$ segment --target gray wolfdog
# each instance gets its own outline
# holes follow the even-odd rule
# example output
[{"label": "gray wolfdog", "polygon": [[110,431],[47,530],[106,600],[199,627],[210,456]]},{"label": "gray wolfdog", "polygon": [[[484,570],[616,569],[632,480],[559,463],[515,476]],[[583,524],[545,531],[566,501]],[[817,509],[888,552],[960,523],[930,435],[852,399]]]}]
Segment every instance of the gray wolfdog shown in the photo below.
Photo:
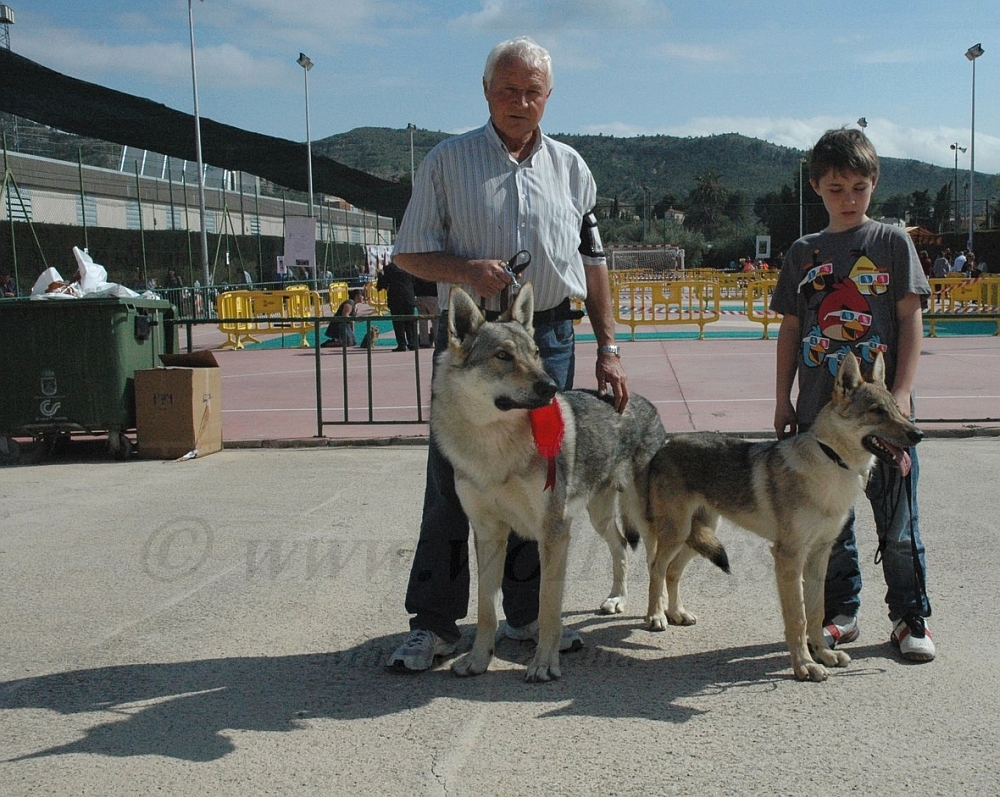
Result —
[{"label": "gray wolfdog", "polygon": [[[538,647],[526,671],[526,681],[546,681],[560,677],[561,610],[572,519],[586,507],[594,527],[608,543],[614,563],[614,587],[602,610],[608,613],[620,611],[625,599],[625,538],[635,544],[646,510],[645,474],[649,462],[666,437],[655,407],[640,397],[632,396],[624,413],[618,414],[610,403],[593,392],[572,390],[557,394],[556,384],[544,370],[532,333],[533,295],[530,283],[525,283],[510,308],[495,322],[488,322],[470,297],[460,289],[452,289],[449,300],[449,346],[437,363],[433,382],[430,424],[437,446],[454,467],[457,494],[473,528],[478,568],[478,624],[472,650],[452,663],[454,673],[464,676],[484,673],[492,658],[506,542],[510,531],[538,542],[541,569]],[[561,417],[561,446],[539,448],[532,411],[554,412]],[[619,520],[630,530],[622,532]]]},{"label": "gray wolfdog", "polygon": [[[908,474],[911,462],[904,449],[919,442],[923,434],[900,410],[885,385],[882,354],[876,356],[871,381],[863,381],[855,355],[849,353],[839,366],[831,401],[820,411],[809,430],[777,442],[751,442],[725,435],[696,433],[672,437],[649,463],[649,514],[651,539],[646,540],[650,569],[647,621],[651,630],[663,630],[667,623],[689,625],[697,620],[681,604],[678,581],[693,552],[683,544],[691,533],[711,540],[720,516],[773,542],[772,551],[786,639],[795,676],[801,680],[825,681],[828,667],[845,667],[851,659],[845,652],[829,649],[822,632],[824,613],[824,582],[830,551],[876,457]],[[807,639],[819,662],[810,655]]]}]

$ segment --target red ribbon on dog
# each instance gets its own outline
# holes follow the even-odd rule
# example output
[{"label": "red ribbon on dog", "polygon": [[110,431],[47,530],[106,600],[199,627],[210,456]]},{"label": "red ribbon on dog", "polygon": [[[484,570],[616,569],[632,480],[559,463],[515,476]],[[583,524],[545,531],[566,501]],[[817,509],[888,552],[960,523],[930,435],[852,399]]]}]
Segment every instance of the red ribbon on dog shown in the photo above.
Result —
[{"label": "red ribbon on dog", "polygon": [[539,454],[547,460],[547,475],[543,491],[553,489],[555,485],[556,473],[556,457],[560,453],[565,431],[565,426],[558,401],[553,400],[549,405],[529,411],[529,416],[534,443]]}]

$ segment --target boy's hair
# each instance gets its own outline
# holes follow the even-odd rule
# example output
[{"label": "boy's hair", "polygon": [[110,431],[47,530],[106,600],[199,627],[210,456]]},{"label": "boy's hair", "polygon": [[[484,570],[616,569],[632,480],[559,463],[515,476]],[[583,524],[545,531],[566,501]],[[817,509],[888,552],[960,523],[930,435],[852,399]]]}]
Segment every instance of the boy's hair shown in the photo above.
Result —
[{"label": "boy's hair", "polygon": [[832,171],[838,173],[853,172],[872,179],[873,183],[877,182],[879,175],[879,161],[875,148],[862,130],[842,128],[827,131],[814,146],[810,157],[809,179],[817,182],[828,173]]}]

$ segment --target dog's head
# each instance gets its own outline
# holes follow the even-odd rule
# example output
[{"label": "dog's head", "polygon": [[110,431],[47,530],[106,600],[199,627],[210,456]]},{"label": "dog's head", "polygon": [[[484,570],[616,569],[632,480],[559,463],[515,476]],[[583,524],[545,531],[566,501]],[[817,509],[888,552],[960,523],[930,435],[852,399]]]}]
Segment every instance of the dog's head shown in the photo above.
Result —
[{"label": "dog's head", "polygon": [[461,376],[460,380],[452,380],[452,389],[460,389],[456,381],[478,398],[486,399],[496,409],[504,412],[516,409],[532,410],[550,404],[558,386],[545,371],[533,335],[533,291],[530,283],[524,283],[509,309],[496,322],[488,322],[471,297],[459,287],[452,288],[449,299],[448,328],[450,346],[441,370],[447,370],[451,376]]},{"label": "dog's head", "polygon": [[881,353],[877,351],[869,380],[863,378],[859,362],[852,352],[841,361],[835,382],[833,394],[829,407],[832,411],[832,422],[823,425],[837,434],[849,435],[859,439],[862,447],[881,461],[899,468],[903,475],[908,474],[912,463],[906,449],[919,443],[923,434],[901,411],[885,383],[885,367]]}]

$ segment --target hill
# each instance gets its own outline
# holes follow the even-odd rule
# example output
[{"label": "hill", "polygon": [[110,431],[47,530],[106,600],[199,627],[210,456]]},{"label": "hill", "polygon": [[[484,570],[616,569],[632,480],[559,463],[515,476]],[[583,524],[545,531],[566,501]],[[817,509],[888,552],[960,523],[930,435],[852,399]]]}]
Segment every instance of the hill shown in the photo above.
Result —
[{"label": "hill", "polygon": [[[594,172],[600,196],[631,204],[642,203],[644,186],[649,189],[653,204],[666,194],[685,196],[696,186],[696,177],[715,171],[728,190],[744,192],[751,200],[796,184],[800,158],[805,152],[738,134],[692,137],[650,136],[624,137],[597,135],[553,134],[554,138],[579,150]],[[315,150],[348,166],[386,178],[410,179],[410,138],[406,129],[364,127],[313,142]],[[913,160],[881,158],[882,175],[878,192],[879,198],[928,190],[932,198],[942,186],[954,181],[954,170]],[[413,134],[414,162],[417,166],[430,149],[449,134],[418,129]],[[996,185],[996,176],[976,173],[976,185],[986,192]]]}]

